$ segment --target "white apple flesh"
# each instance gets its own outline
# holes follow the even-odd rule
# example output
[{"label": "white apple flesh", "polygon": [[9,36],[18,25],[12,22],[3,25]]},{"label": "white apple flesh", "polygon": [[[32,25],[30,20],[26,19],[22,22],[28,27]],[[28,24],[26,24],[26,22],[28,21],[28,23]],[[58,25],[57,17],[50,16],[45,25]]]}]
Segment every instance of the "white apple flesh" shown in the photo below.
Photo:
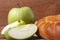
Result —
[{"label": "white apple flesh", "polygon": [[34,24],[29,24],[25,25],[21,25],[20,27],[17,27],[9,29],[9,31],[7,33],[10,38],[6,38],[8,39],[12,39],[11,40],[13,39],[18,40],[22,40],[30,38],[35,34],[37,30],[37,26]]},{"label": "white apple flesh", "polygon": [[2,35],[4,35],[4,32],[11,28],[18,26],[25,24],[25,22],[21,20],[20,21],[16,21],[4,27],[2,31],[1,32]]}]

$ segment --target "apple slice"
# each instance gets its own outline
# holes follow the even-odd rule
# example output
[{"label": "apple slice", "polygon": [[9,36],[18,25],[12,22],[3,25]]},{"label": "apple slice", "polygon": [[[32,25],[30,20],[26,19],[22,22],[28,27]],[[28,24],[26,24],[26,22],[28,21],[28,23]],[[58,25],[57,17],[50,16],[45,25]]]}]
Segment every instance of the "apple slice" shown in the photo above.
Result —
[{"label": "apple slice", "polygon": [[[5,32],[8,33],[6,35],[8,37],[9,36],[9,38],[7,38],[9,40],[10,38],[11,40],[14,39],[14,40],[25,40],[32,37],[36,32],[37,31],[37,26],[35,24],[27,24],[27,25],[22,25],[18,27],[12,28],[8,30],[8,32]],[[7,35],[8,34],[8,35]]]},{"label": "apple slice", "polygon": [[1,33],[2,34],[4,34],[4,32],[11,28],[18,26],[25,24],[25,22],[21,20],[20,21],[16,21],[4,27],[4,28]]}]

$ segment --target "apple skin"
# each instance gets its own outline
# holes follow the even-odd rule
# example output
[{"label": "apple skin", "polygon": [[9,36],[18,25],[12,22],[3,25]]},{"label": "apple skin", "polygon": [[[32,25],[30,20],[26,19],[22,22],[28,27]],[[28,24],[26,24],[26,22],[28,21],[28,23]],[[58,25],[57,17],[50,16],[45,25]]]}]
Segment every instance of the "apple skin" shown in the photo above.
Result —
[{"label": "apple skin", "polygon": [[13,8],[9,11],[8,18],[8,24],[12,23],[13,22],[18,20],[22,20],[26,22],[27,23],[34,23],[34,14],[32,10],[30,9],[32,8],[26,7],[22,7],[20,8]]}]

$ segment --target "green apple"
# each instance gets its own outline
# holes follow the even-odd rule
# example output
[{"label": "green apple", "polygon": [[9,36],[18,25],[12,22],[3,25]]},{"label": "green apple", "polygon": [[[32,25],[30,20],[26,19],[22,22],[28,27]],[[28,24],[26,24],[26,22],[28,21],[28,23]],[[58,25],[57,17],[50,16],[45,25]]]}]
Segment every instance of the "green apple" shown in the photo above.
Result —
[{"label": "green apple", "polygon": [[34,21],[34,14],[32,10],[30,9],[32,8],[26,7],[23,7],[19,8],[13,8],[9,11],[8,18],[8,24],[12,23],[13,22],[18,20],[22,20],[26,22],[27,23],[33,23]]},{"label": "green apple", "polygon": [[4,27],[4,28],[1,33],[3,36],[4,34],[4,32],[11,28],[18,26],[25,24],[27,24],[23,21],[21,19],[20,21],[16,21]]},{"label": "green apple", "polygon": [[5,36],[7,40],[29,40],[29,38],[30,38],[35,34],[37,30],[37,26],[34,24],[27,24],[25,25],[20,25],[22,26],[12,28],[6,31],[4,35]]}]

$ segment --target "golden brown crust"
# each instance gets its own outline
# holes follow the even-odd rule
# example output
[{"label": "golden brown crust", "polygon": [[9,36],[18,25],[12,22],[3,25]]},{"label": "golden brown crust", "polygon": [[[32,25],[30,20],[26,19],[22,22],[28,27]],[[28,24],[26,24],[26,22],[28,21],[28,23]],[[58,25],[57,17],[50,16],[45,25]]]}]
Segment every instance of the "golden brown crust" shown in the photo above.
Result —
[{"label": "golden brown crust", "polygon": [[60,15],[55,15],[53,16],[48,16],[41,19],[37,21],[36,25],[38,26],[38,35],[39,35],[48,40],[60,40],[59,36],[60,38],[60,33],[59,35],[60,31]]}]

